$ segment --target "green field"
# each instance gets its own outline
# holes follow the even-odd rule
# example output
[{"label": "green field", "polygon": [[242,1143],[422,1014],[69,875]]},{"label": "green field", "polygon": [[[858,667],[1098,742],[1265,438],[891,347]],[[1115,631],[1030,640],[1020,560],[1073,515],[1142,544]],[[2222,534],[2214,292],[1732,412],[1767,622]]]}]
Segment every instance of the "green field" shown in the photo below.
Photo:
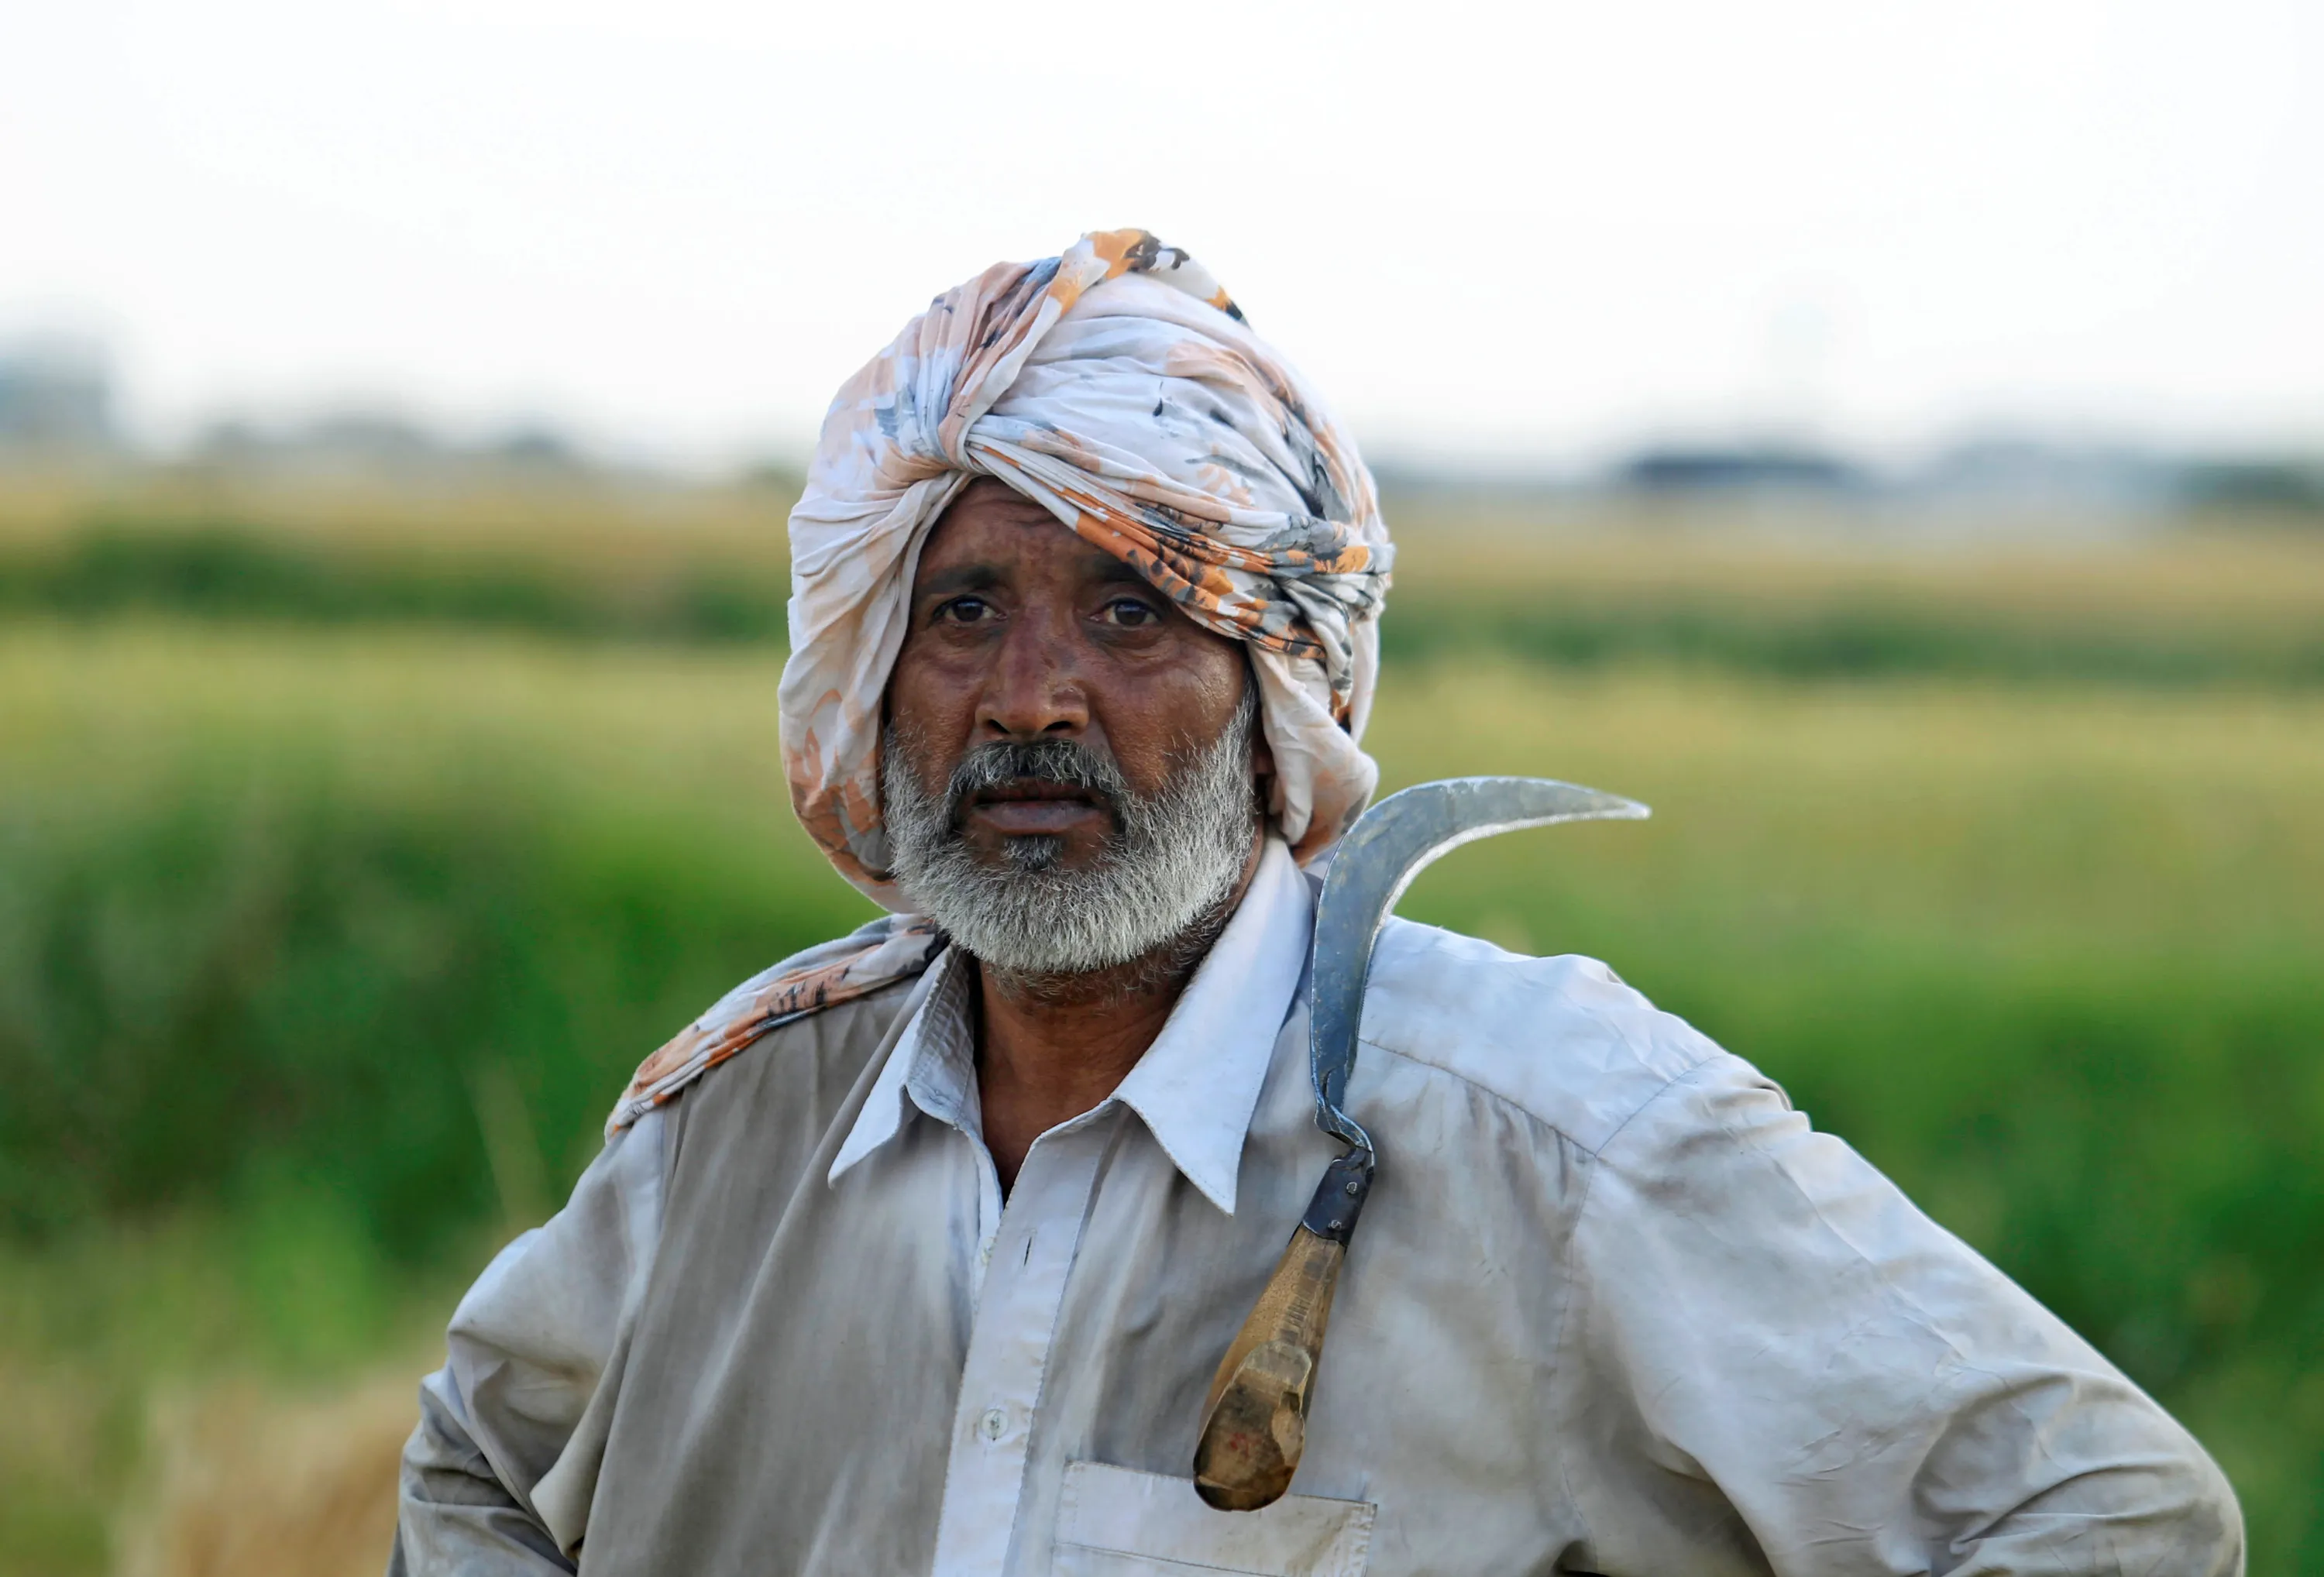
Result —
[{"label": "green field", "polygon": [[[761,500],[585,517],[567,552],[537,500],[398,536],[392,520],[295,530],[239,501],[232,540],[329,567],[334,592],[165,591],[76,605],[24,566],[152,552],[189,527],[66,508],[0,510],[0,578],[18,589],[0,625],[0,1574],[107,1571],[185,1398],[242,1384],[305,1406],[426,1358],[427,1333],[505,1230],[554,1204],[632,1065],[735,978],[868,912],[789,824],[772,724],[776,646],[673,614],[692,586],[779,586]],[[2228,1467],[2252,1520],[2255,1571],[2324,1572],[2324,685],[2309,665],[2324,623],[2324,552],[2315,541],[2206,540],[2069,555],[1909,555],[1606,537],[1563,543],[1410,530],[1404,539],[1413,634],[1397,637],[1370,741],[1392,784],[1471,770],[1545,772],[1650,800],[1653,822],[1534,833],[1452,857],[1415,888],[1405,911],[1533,950],[1589,952],[1782,1079],[1820,1124],[1844,1135],[2169,1401]],[[536,591],[463,604],[409,590],[475,579]]]},{"label": "green field", "polygon": [[[1390,497],[1386,506],[1400,534],[1393,617],[1383,624],[1383,651],[1394,661],[1491,651],[1569,668],[1668,663],[1805,678],[1919,675],[2178,687],[2226,684],[2324,688],[2324,528],[2316,515],[2198,518],[2124,539],[2075,541],[2074,522],[2034,521],[1965,542],[1915,542],[1876,520],[1838,518],[1791,531],[1605,504],[1526,512]],[[699,644],[778,641],[784,633],[788,572],[782,521],[797,487],[779,475],[726,490],[595,489],[535,484],[417,497],[346,484],[286,486],[190,474],[97,487],[0,478],[0,616],[44,613],[84,621],[140,612],[220,622],[333,626],[456,623],[579,638]]]}]

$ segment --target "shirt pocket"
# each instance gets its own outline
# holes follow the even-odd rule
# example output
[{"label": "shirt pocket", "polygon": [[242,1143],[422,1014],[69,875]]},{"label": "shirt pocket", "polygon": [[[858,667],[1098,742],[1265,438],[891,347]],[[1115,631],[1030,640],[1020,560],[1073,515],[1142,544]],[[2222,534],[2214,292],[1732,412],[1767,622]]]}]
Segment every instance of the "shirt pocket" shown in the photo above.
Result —
[{"label": "shirt pocket", "polygon": [[1210,1572],[1240,1573],[1247,1577],[1360,1577],[1366,1568],[1376,1504],[1292,1495],[1256,1512],[1221,1512],[1200,1500],[1192,1480],[1161,1476],[1086,1461],[1069,1463],[1062,1489],[1053,1567],[1058,1577],[1193,1577]]}]

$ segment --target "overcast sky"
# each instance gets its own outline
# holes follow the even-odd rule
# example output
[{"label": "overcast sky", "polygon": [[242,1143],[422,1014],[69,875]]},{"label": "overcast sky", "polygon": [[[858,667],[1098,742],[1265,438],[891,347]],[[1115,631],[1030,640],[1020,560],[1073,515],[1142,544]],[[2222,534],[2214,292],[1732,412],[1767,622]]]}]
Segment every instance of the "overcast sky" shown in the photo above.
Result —
[{"label": "overcast sky", "polygon": [[2324,447],[2324,6],[2314,0],[1948,0],[1360,5],[758,4],[318,0],[0,0],[0,336],[60,328],[100,336],[115,351],[139,422],[163,438],[229,409],[263,417],[337,402],[397,403],[467,425],[539,416],[648,453],[708,459],[803,445],[832,389],[934,293],[997,259],[1053,254],[1084,229],[1139,224],[1201,257],[1378,452],[1427,450],[1584,459],[1631,437],[1786,431],[1907,447],[1989,425]]}]

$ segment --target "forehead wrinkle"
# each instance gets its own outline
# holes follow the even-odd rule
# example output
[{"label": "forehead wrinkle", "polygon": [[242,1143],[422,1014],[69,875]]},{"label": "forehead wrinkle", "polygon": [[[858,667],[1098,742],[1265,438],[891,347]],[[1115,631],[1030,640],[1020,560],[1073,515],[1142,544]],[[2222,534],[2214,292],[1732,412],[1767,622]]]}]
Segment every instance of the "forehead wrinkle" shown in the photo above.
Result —
[{"label": "forehead wrinkle", "polygon": [[[1018,507],[1005,508],[1000,500],[964,517],[947,510],[913,583],[916,596],[941,590],[979,590],[1014,586],[1026,578],[1028,568],[1037,576],[1061,567],[1072,581],[1084,585],[1123,584],[1148,586],[1151,583],[1129,564],[1071,530],[1041,505],[1011,493]],[[1028,538],[1017,533],[1051,531],[1055,536]]]},{"label": "forehead wrinkle", "polygon": [[964,514],[987,515],[1021,523],[1035,521],[1056,522],[1056,517],[1045,506],[998,477],[986,475],[974,478],[949,504],[939,521]]},{"label": "forehead wrinkle", "polygon": [[916,590],[921,595],[991,589],[1003,583],[1004,576],[996,566],[982,560],[973,560],[963,564],[948,567],[920,576]]}]

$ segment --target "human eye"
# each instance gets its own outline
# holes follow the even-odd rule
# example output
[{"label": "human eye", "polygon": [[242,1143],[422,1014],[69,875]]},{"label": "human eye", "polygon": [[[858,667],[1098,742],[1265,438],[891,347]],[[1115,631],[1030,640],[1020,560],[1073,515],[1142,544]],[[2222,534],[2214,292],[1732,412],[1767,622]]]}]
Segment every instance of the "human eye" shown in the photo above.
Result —
[{"label": "human eye", "polygon": [[1158,622],[1159,614],[1149,604],[1137,597],[1125,596],[1116,598],[1107,604],[1102,613],[1106,622],[1121,628],[1134,629],[1149,627]]},{"label": "human eye", "polygon": [[964,595],[950,598],[934,609],[933,621],[941,623],[971,624],[985,622],[993,613],[991,604],[980,596]]}]

